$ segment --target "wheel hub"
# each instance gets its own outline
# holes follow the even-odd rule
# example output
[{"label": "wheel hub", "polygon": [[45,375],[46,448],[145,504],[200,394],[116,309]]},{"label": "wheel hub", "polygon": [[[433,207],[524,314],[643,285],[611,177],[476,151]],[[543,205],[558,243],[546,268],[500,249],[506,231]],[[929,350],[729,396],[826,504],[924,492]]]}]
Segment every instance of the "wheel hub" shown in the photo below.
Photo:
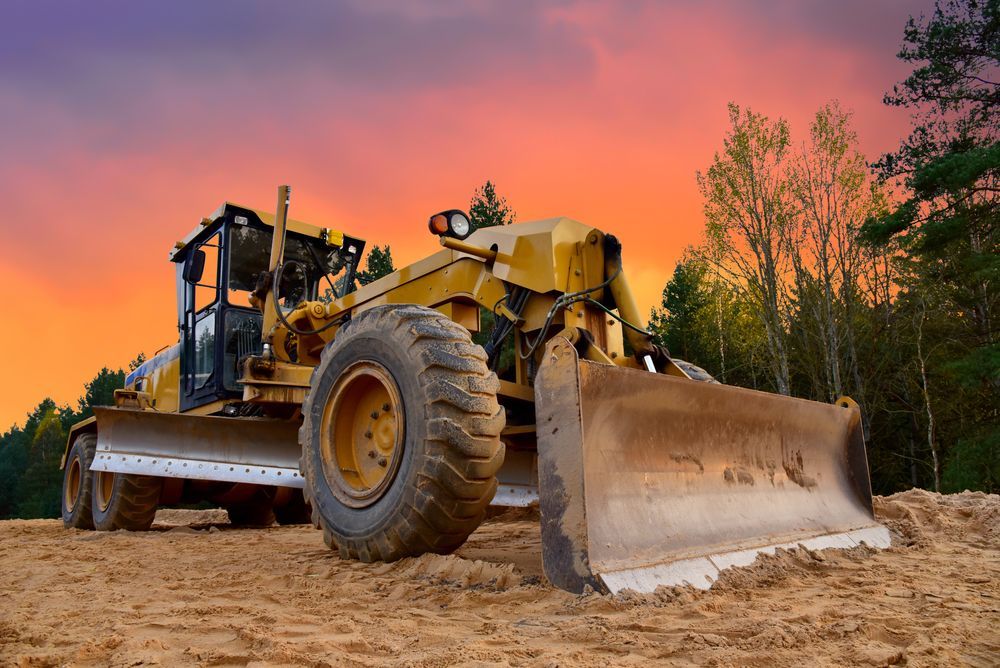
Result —
[{"label": "wheel hub", "polygon": [[94,487],[94,492],[95,500],[100,511],[103,512],[107,510],[113,493],[114,477],[113,473],[98,471]]},{"label": "wheel hub", "polygon": [[374,503],[388,490],[399,468],[404,445],[404,418],[399,390],[389,372],[381,365],[372,361],[360,361],[348,368],[337,380],[326,402],[320,434],[320,448],[325,478],[339,500],[351,507],[363,507]]},{"label": "wheel hub", "polygon": [[64,497],[64,503],[67,511],[72,511],[77,502],[82,484],[82,479],[81,466],[78,458],[74,457],[71,461]]}]

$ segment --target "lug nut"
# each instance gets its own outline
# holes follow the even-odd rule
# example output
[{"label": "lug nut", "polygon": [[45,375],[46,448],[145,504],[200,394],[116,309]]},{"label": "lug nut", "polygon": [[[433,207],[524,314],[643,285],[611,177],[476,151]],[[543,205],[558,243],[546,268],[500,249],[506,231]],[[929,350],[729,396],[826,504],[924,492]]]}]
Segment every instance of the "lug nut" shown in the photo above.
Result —
[{"label": "lug nut", "polygon": [[365,438],[370,439],[373,437],[373,433],[370,431],[368,431],[364,434]]},{"label": "lug nut", "polygon": [[370,415],[372,419],[376,419],[379,417],[380,413],[377,411],[373,411]]},{"label": "lug nut", "polygon": [[384,403],[382,406],[382,412],[386,412],[390,411],[391,407],[389,403]]},{"label": "lug nut", "polygon": [[382,457],[378,459],[378,465],[384,468],[385,467],[387,466],[387,459],[384,457]]},{"label": "lug nut", "polygon": [[375,451],[373,450],[371,450],[367,453],[369,457],[373,459],[377,456]]}]

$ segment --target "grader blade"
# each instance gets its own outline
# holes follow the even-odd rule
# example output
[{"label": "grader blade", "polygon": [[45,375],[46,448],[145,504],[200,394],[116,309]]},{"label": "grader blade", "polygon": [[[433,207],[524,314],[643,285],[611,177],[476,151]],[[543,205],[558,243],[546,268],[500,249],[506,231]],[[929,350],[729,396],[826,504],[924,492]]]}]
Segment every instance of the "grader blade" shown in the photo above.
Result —
[{"label": "grader blade", "polygon": [[299,471],[300,449],[297,438],[298,422],[274,419],[202,416],[116,408],[95,408],[98,430],[98,442],[91,470],[228,482],[239,482],[302,488],[304,483]]},{"label": "grader blade", "polygon": [[544,571],[552,584],[576,593],[588,585],[599,591],[653,591],[658,585],[684,585],[708,589],[724,568],[751,564],[759,553],[803,545],[811,549],[855,546],[862,543],[881,548],[889,545],[889,532],[874,520],[866,456],[858,407],[831,405],[580,360],[570,342],[557,336],[548,345],[535,384]]}]

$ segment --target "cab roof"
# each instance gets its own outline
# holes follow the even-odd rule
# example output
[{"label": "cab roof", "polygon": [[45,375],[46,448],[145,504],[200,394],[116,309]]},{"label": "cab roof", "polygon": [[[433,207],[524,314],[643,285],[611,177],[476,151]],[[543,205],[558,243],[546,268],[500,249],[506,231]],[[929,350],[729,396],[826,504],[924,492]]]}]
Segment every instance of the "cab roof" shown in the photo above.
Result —
[{"label": "cab roof", "polygon": [[[267,226],[273,227],[275,223],[275,214],[227,201],[215,210],[210,216],[203,218],[199,224],[181,240],[177,241],[170,253],[170,260],[179,261],[190,244],[202,237],[211,236],[215,231],[208,232],[208,228],[212,227],[215,223],[229,214],[246,216],[251,215],[255,217],[257,221]],[[315,226],[298,220],[288,219],[286,223],[287,230],[300,235],[324,240],[331,245],[340,246],[344,244],[344,232]]]}]

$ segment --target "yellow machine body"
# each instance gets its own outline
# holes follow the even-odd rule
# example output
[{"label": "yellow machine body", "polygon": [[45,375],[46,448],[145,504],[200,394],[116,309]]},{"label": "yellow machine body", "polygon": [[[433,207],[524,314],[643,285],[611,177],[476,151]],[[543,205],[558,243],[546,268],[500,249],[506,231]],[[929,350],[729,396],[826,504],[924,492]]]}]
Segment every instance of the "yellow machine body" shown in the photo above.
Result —
[{"label": "yellow machine body", "polygon": [[[98,431],[93,470],[246,484],[301,487],[296,432],[315,366],[342,326],[364,311],[388,304],[415,304],[433,308],[471,332],[479,332],[482,309],[512,323],[507,367],[498,369],[498,398],[507,418],[501,437],[506,450],[494,504],[525,505],[540,501],[545,571],[552,583],[569,590],[651,590],[664,583],[708,587],[723,568],[750,562],[758,552],[801,543],[814,546],[888,545],[888,533],[874,521],[859,409],[851,401],[828,405],[695,380],[653,344],[630,292],[614,241],[599,230],[565,217],[478,230],[464,240],[442,236],[442,250],[341,297],[303,302],[283,312],[284,323],[265,311],[261,333],[266,352],[240,361],[241,397],[222,398],[182,412],[178,398],[182,373],[180,344],[161,351],[131,375],[115,406],[97,410],[96,419],[75,427],[70,440],[83,431]],[[327,242],[332,248],[349,242],[342,233],[283,219],[279,216],[255,212],[265,225]],[[173,250],[179,254],[199,236],[198,228]],[[210,226],[226,211],[225,206],[200,227]],[[521,307],[514,313],[508,306],[519,293]],[[251,417],[241,417],[247,407],[257,407]]]}]

